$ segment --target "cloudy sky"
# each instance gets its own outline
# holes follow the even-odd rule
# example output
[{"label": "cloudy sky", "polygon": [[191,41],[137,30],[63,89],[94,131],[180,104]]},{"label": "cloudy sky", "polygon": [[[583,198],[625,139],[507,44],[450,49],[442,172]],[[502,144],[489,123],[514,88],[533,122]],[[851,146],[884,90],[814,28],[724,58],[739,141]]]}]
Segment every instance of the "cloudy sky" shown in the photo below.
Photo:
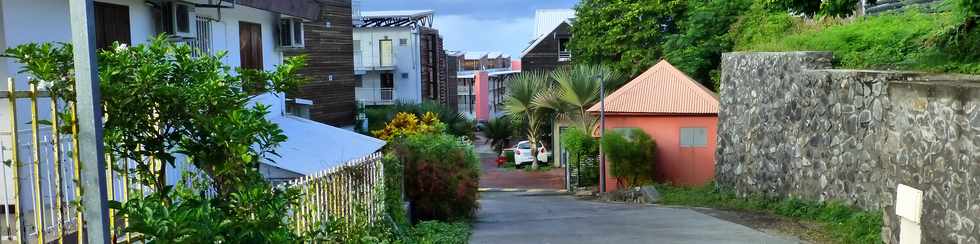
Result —
[{"label": "cloudy sky", "polygon": [[533,21],[535,9],[572,8],[579,0],[361,0],[361,11],[402,10],[435,10],[435,16],[434,27],[438,29],[444,38],[444,45],[447,50],[480,51],[497,51],[509,54],[516,58],[520,56],[520,52],[526,47],[533,37]]}]

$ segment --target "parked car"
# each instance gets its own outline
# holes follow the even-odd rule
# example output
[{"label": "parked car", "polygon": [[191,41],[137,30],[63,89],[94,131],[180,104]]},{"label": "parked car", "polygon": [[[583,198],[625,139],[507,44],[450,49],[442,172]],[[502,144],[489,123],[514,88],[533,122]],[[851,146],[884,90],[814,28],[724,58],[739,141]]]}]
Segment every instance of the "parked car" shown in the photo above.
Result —
[{"label": "parked car", "polygon": [[[529,141],[520,141],[513,147],[515,163],[516,167],[521,168],[528,165],[531,165],[533,160],[531,152],[531,146]],[[545,147],[538,143],[538,152],[537,157],[539,162],[547,162],[551,155],[551,153]]]}]

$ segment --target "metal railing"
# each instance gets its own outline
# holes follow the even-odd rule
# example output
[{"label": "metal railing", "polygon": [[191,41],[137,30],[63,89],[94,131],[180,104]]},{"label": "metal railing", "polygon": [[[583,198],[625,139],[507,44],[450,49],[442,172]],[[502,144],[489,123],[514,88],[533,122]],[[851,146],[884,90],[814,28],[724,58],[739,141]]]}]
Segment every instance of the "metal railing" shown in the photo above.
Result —
[{"label": "metal railing", "polygon": [[565,51],[559,51],[558,57],[559,61],[570,61],[572,57],[572,56],[571,52]]},{"label": "metal railing", "polygon": [[357,101],[363,104],[370,105],[387,105],[394,104],[394,88],[359,88],[355,88],[355,97]]}]

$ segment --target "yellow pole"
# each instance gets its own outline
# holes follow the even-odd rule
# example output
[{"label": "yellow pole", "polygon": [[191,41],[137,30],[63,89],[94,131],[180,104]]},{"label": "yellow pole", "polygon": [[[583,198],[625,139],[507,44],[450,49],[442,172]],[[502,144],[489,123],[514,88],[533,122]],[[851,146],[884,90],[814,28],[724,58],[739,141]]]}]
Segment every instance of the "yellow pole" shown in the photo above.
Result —
[{"label": "yellow pole", "polygon": [[[114,201],[114,186],[112,170],[112,166],[115,162],[113,157],[111,153],[106,152],[106,177],[107,183],[106,187],[107,193],[107,201]],[[108,223],[109,223],[110,243],[116,243],[115,215],[115,211],[110,208],[108,212],[109,212],[109,216]]]},{"label": "yellow pole", "polygon": [[[129,170],[129,163],[128,159],[124,159],[123,175],[123,197],[122,201],[128,201],[129,197],[130,184],[129,175],[128,168]],[[128,230],[125,234],[127,243],[132,243],[132,237]],[[128,218],[124,218],[124,228],[128,226],[129,223]]]},{"label": "yellow pole", "polygon": [[[71,112],[71,126],[73,171],[74,171],[73,181],[76,182],[75,192],[75,200],[81,202],[82,198],[81,197],[82,192],[81,183],[81,169],[79,147],[80,149],[79,140],[79,131],[76,102],[70,99],[69,104]],[[76,234],[78,238],[77,243],[85,243],[83,211],[80,207],[76,209]]]},{"label": "yellow pole", "polygon": [[58,243],[63,244],[65,236],[64,229],[64,212],[62,208],[63,194],[61,187],[62,187],[63,178],[61,175],[62,164],[61,159],[61,145],[59,129],[58,102],[58,98],[51,96],[51,120],[53,143],[54,176],[56,179],[54,182],[56,190],[55,192],[56,196],[55,205],[56,211],[58,215],[57,231],[58,237]]},{"label": "yellow pole", "polygon": [[44,244],[44,235],[43,231],[44,227],[43,222],[43,200],[41,194],[40,164],[39,131],[37,97],[37,88],[36,84],[30,84],[31,116],[32,135],[33,173],[34,178],[33,187],[35,202],[35,209],[34,213],[36,234],[38,235],[37,240],[37,244]]},{"label": "yellow pole", "polygon": [[19,146],[18,135],[18,127],[16,103],[15,86],[13,78],[8,78],[8,96],[10,115],[12,146],[11,166],[12,168],[14,182],[13,183],[15,208],[14,215],[17,240],[23,243],[23,232],[20,214],[24,208],[20,202],[20,191],[19,186],[20,184],[19,171],[22,165],[20,164],[18,150]]}]

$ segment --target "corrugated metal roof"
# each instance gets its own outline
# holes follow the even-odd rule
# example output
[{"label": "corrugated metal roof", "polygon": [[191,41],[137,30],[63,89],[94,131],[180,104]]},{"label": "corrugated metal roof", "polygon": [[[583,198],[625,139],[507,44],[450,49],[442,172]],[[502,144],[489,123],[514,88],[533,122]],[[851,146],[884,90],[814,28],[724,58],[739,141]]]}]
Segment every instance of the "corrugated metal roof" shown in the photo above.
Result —
[{"label": "corrugated metal roof", "polygon": [[539,37],[543,35],[550,33],[556,27],[561,23],[568,19],[575,17],[575,10],[571,9],[540,9],[536,10],[535,17],[535,33],[534,37]]},{"label": "corrugated metal roof", "polygon": [[464,53],[464,59],[468,59],[471,60],[476,59],[480,59],[488,55],[486,54],[488,53],[484,52],[469,51]]},{"label": "corrugated metal roof", "polygon": [[[663,59],[658,63],[607,97],[605,103],[605,112],[610,113],[664,114],[717,114],[719,110],[719,100],[717,95],[686,75]],[[599,103],[587,110],[591,112],[599,112]]]},{"label": "corrugated metal roof", "polygon": [[434,11],[432,10],[401,10],[399,11],[362,11],[361,16],[365,18],[377,18],[400,17],[419,17],[428,15],[432,15]]}]

